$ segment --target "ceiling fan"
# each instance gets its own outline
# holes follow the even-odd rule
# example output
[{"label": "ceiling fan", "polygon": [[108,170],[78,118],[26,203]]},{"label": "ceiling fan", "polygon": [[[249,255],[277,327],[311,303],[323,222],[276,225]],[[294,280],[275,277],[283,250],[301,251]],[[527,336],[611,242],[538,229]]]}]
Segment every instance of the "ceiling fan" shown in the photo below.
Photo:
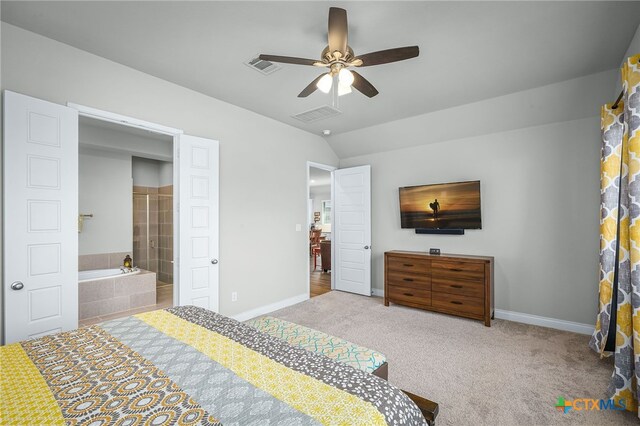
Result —
[{"label": "ceiling fan", "polygon": [[352,49],[348,44],[348,34],[347,13],[345,9],[331,7],[329,11],[328,28],[328,46],[322,51],[320,60],[263,54],[259,55],[259,59],[274,62],[322,67],[329,68],[329,71],[315,78],[297,97],[307,97],[317,89],[327,94],[331,89],[335,75],[338,75],[338,95],[346,94],[351,92],[351,86],[370,98],[376,96],[379,92],[371,83],[358,73],[347,68],[354,67],[363,67],[383,64],[400,61],[416,57],[420,54],[418,46],[403,47],[373,52],[356,57]]}]

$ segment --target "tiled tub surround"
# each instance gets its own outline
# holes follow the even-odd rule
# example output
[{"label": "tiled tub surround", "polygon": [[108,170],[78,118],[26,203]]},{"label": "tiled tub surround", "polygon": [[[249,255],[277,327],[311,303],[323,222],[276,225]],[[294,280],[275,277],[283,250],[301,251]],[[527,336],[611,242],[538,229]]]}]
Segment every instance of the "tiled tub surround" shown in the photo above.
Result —
[{"label": "tiled tub surround", "polygon": [[[132,255],[131,251],[128,252],[121,252],[97,254],[81,255],[79,257],[78,270],[81,271],[103,269],[109,269],[123,267],[124,260],[127,255]],[[134,257],[134,266],[138,266],[136,262]]]},{"label": "tiled tub surround", "polygon": [[138,274],[121,276],[79,283],[79,317],[80,321],[92,318],[108,316],[116,313],[156,305],[156,273],[142,270]]}]

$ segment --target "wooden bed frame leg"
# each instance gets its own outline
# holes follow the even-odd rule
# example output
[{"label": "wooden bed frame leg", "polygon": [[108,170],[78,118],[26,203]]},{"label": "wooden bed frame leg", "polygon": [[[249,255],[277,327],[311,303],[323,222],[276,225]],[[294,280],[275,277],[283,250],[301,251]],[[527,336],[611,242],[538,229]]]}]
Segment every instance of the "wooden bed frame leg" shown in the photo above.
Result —
[{"label": "wooden bed frame leg", "polygon": [[429,426],[435,426],[435,422],[439,411],[439,407],[437,403],[426,399],[411,393],[403,390],[403,391],[418,407],[422,413],[426,420]]}]

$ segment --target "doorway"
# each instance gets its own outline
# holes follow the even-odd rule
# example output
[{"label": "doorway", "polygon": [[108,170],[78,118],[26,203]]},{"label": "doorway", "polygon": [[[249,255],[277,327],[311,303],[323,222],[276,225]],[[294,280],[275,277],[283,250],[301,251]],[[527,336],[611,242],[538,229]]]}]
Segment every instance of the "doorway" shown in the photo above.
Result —
[{"label": "doorway", "polygon": [[173,243],[175,239],[173,221],[173,138],[167,135],[86,117],[79,117],[78,228],[78,299],[79,325],[84,326],[144,312],[173,306]]},{"label": "doorway", "polygon": [[308,162],[308,220],[307,227],[309,231],[309,292],[311,298],[330,292],[333,288],[332,281],[332,262],[333,256],[332,239],[333,205],[332,173],[335,168],[330,166]]}]

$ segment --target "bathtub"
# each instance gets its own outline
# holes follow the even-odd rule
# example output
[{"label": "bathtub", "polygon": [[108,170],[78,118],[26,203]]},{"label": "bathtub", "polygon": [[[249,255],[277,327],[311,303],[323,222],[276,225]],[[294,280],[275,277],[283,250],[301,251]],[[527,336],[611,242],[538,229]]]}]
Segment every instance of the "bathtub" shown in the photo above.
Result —
[{"label": "bathtub", "polygon": [[125,270],[117,268],[80,271],[78,288],[79,320],[97,319],[101,321],[107,319],[102,317],[122,313],[124,317],[126,312],[143,307],[151,307],[157,303],[156,282],[156,273],[141,269]]},{"label": "bathtub", "polygon": [[111,269],[102,269],[94,270],[78,271],[78,282],[81,283],[91,281],[96,281],[110,278],[119,277],[138,274],[141,271],[137,269],[133,270],[126,270],[118,268]]}]

